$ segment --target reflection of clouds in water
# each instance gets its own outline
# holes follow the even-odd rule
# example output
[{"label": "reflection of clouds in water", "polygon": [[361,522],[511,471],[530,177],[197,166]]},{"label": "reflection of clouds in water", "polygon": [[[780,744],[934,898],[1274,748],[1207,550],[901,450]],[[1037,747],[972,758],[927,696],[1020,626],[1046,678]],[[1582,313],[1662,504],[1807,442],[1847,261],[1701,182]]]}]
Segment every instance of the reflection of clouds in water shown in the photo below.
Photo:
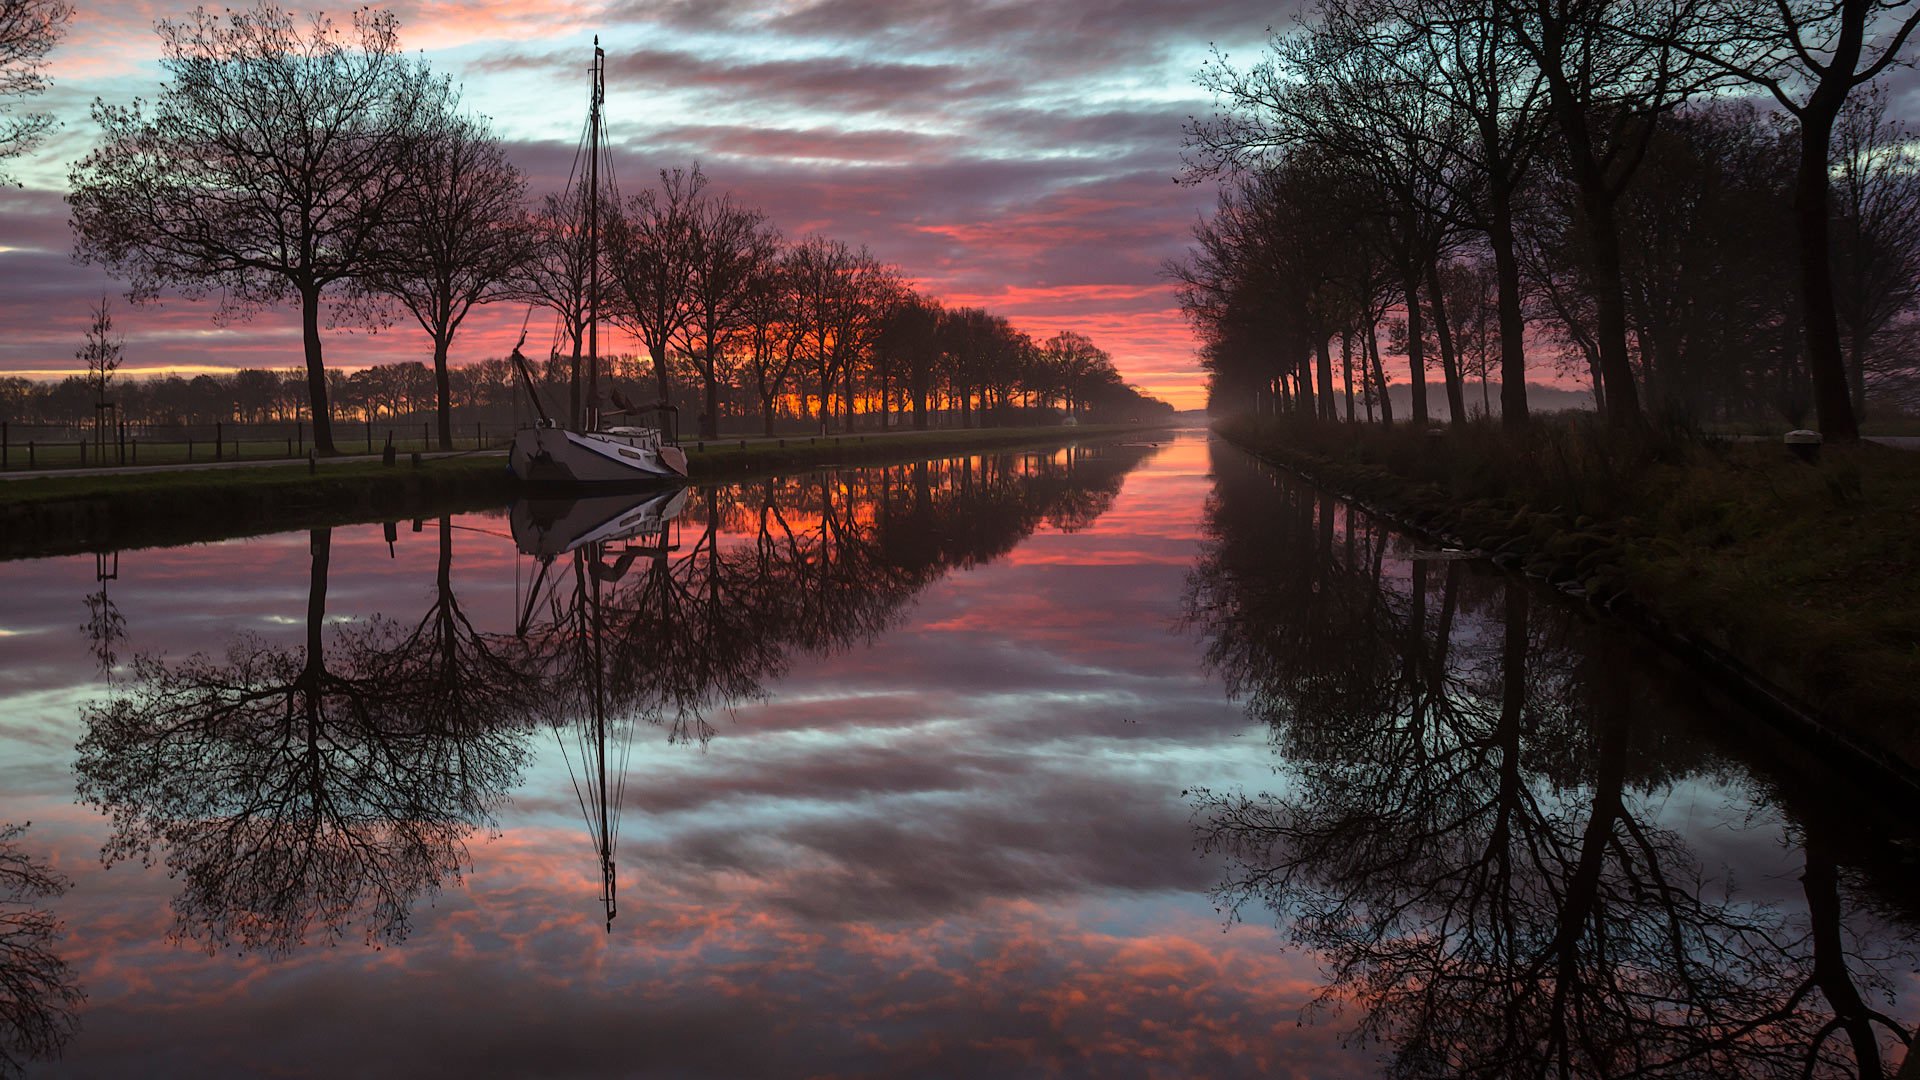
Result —
[{"label": "reflection of clouds in water", "polygon": [[[876,639],[792,650],[767,702],[742,702],[706,748],[661,746],[640,728],[625,795],[621,912],[611,937],[603,932],[593,851],[550,736],[500,816],[501,835],[470,837],[471,876],[412,911],[414,931],[403,947],[370,953],[353,940],[276,959],[213,957],[163,946],[169,882],[126,865],[83,878],[140,903],[87,906],[97,1005],[71,1060],[83,1069],[236,1070],[273,1056],[324,1068],[349,1051],[356,1066],[415,1071],[787,1074],[802,1066],[850,1073],[1060,1070],[1077,1074],[1252,1075],[1287,1070],[1325,1076],[1337,1030],[1293,1031],[1296,1009],[1312,995],[1308,968],[1254,928],[1224,936],[1203,892],[1214,876],[1193,852],[1181,787],[1196,780],[1249,779],[1270,767],[1261,746],[1233,741],[1246,724],[1170,632],[1188,540],[1175,529],[1141,543],[1108,521],[1141,516],[1140,504],[1196,507],[1203,489],[1199,441],[1174,445],[1126,482],[1109,510],[1069,537],[1015,509],[926,534],[896,532],[897,552],[941,568],[893,610],[899,624]],[[336,529],[326,608],[359,617],[381,610],[411,626],[406,598],[433,602],[433,545],[403,541],[390,561],[377,526]],[[515,567],[494,540],[459,531],[452,580],[463,609],[484,629],[512,627]],[[302,612],[309,554],[306,542],[262,541],[264,574],[236,578],[233,610]],[[131,632],[181,655],[216,640],[191,598],[162,581],[129,604]],[[726,528],[754,528],[751,493]],[[1044,560],[1018,559],[1022,542],[1046,547]],[[794,625],[833,630],[818,609]],[[751,539],[733,532],[717,545],[731,553]]]}]

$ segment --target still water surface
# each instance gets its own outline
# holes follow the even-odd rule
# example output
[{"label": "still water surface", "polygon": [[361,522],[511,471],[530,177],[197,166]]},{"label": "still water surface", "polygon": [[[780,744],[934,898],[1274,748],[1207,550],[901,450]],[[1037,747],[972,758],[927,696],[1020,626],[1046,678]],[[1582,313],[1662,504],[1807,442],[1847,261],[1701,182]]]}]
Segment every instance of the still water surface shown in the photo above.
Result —
[{"label": "still water surface", "polygon": [[279,1072],[291,1074],[1340,1076],[1497,1074],[1890,1075],[1915,1021],[1917,897],[1912,823],[1835,779],[1621,635],[1588,624],[1528,583],[1423,551],[1364,513],[1263,469],[1196,432],[1161,441],[840,470],[722,485],[642,506],[538,506],[89,557],[0,563],[0,823],[32,824],[0,842],[0,871],[37,861],[72,885],[4,905],[11,927],[42,911],[66,926],[37,958],[31,933],[0,939],[0,961],[41,1006],[0,1011],[11,1052],[60,1049],[31,1073],[84,1075]]}]

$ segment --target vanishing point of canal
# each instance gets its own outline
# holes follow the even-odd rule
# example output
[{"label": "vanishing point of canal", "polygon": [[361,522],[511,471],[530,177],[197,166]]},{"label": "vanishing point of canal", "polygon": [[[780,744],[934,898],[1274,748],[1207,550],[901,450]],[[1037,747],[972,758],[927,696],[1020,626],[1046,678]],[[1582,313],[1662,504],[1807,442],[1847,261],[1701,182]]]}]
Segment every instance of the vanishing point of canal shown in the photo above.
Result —
[{"label": "vanishing point of canal", "polygon": [[0,845],[0,1029],[31,1075],[1049,1076],[1890,1076],[1920,1015],[1920,831],[1910,809],[1888,805],[1637,642],[1529,581],[1422,547],[1371,516],[1190,431],[1078,446],[697,485],[680,497],[607,506],[542,505],[333,526],[196,546],[0,563],[0,822],[15,826]]}]

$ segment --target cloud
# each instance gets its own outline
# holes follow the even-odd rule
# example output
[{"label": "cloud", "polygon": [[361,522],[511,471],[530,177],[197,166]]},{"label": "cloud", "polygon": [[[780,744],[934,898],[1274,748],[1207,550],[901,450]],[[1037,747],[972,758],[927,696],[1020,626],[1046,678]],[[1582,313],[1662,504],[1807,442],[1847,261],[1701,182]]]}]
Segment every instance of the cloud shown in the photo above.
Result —
[{"label": "cloud", "polygon": [[[588,35],[599,33],[608,53],[610,133],[620,182],[633,191],[658,169],[701,160],[715,184],[765,208],[789,236],[823,232],[866,246],[936,295],[993,306],[1027,329],[1083,329],[1113,352],[1123,374],[1189,405],[1198,400],[1190,334],[1156,275],[1159,262],[1185,248],[1187,227],[1206,197],[1174,185],[1183,118],[1205,106],[1190,78],[1208,40],[1256,41],[1276,10],[1242,0],[1197,8],[1168,0],[1070,0],[1060,3],[828,0],[771,6],[744,2],[414,1],[397,5],[404,41],[462,84],[469,106],[494,118],[535,193],[559,188],[574,164]],[[32,190],[8,195],[0,225],[0,315],[15,332],[0,345],[0,370],[47,372],[67,369],[89,302],[118,287],[96,268],[66,265],[64,174],[94,138],[86,103],[154,95],[160,75],[152,21],[180,12],[147,5],[87,9],[57,56],[56,89],[45,101],[66,124],[21,170]],[[224,331],[210,324],[211,305],[174,304],[127,313],[131,364],[285,366],[299,361],[282,333],[292,316],[271,311]],[[420,359],[427,349],[419,333],[402,327],[328,342],[330,360],[345,364]],[[502,353],[524,313],[481,312],[455,342],[456,359]]]}]

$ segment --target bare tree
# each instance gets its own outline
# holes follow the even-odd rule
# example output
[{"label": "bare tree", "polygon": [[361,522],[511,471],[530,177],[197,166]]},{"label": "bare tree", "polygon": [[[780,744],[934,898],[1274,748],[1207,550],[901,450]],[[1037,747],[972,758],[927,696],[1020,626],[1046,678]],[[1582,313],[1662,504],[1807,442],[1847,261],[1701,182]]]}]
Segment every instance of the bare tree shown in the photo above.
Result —
[{"label": "bare tree", "polygon": [[[55,122],[50,113],[14,113],[18,100],[44,93],[50,83],[43,74],[47,56],[63,34],[73,9],[65,0],[0,0],[0,162],[32,149]],[[0,183],[8,179],[5,173],[0,173]]]},{"label": "bare tree", "polygon": [[746,365],[762,410],[763,434],[773,436],[778,403],[785,393],[800,351],[799,329],[792,315],[791,279],[785,257],[780,257],[766,267],[750,282],[746,300]]},{"label": "bare tree", "polygon": [[[589,280],[593,257],[587,226],[587,196],[583,186],[564,195],[548,194],[529,220],[530,251],[511,287],[516,297],[553,311],[559,321],[559,333],[571,350],[569,374],[571,406],[568,415],[577,424],[581,416],[580,362],[583,349]],[[603,198],[599,220],[608,222],[615,214],[615,207]]]},{"label": "bare tree", "polygon": [[1595,313],[1594,334],[1608,422],[1617,427],[1639,424],[1642,414],[1629,357],[1617,207],[1652,140],[1659,116],[1683,102],[1709,78],[1682,45],[1700,26],[1699,0],[1498,0],[1496,14],[1546,82],[1549,111],[1557,128],[1564,168],[1578,194],[1581,226],[1584,230]]},{"label": "bare tree", "polygon": [[1793,203],[1808,363],[1821,430],[1828,439],[1851,440],[1858,438],[1858,421],[1849,390],[1835,291],[1832,226],[1833,145],[1835,129],[1852,93],[1901,61],[1900,53],[1920,23],[1920,3],[1913,0],[1784,0],[1762,4],[1723,0],[1711,7],[1712,25],[1698,34],[1659,41],[1765,90],[1799,124],[1800,140]]},{"label": "bare tree", "polygon": [[693,317],[692,297],[697,253],[698,221],[704,201],[702,192],[707,182],[696,163],[690,170],[661,170],[659,189],[647,188],[631,198],[625,212],[605,221],[607,242],[603,251],[623,301],[614,308],[615,321],[641,340],[652,359],[660,402],[672,399],[668,352],[674,341],[685,332]]},{"label": "bare tree", "polygon": [[441,449],[452,449],[451,402],[448,363],[451,339],[473,306],[509,295],[511,278],[528,259],[530,239],[521,207],[526,183],[481,118],[449,114],[441,116],[408,153],[406,169],[413,181],[401,206],[400,226],[386,236],[387,253],[365,286],[398,301],[431,337],[438,402],[438,432]]},{"label": "bare tree", "polygon": [[702,438],[717,437],[720,404],[719,389],[727,373],[720,368],[733,339],[747,327],[753,307],[753,288],[778,257],[780,239],[761,211],[736,204],[729,194],[718,198],[697,200],[691,209],[692,233],[691,279],[687,299],[688,317],[680,331],[681,346],[699,371],[703,382],[704,402],[699,429]]},{"label": "bare tree", "polygon": [[168,81],[154,106],[93,104],[92,115],[103,130],[101,143],[72,170],[70,195],[77,256],[128,278],[136,302],[173,290],[190,297],[219,295],[224,315],[240,315],[293,297],[300,305],[315,447],[334,453],[319,317],[323,295],[377,267],[386,234],[397,224],[411,187],[402,164],[427,123],[445,113],[448,85],[399,51],[395,16],[373,8],[356,12],[351,32],[316,14],[302,30],[292,14],[263,1],[254,7],[218,13],[198,8],[188,19],[157,23]]},{"label": "bare tree", "polygon": [[1835,134],[1833,264],[1838,317],[1846,345],[1847,372],[1856,418],[1865,418],[1868,377],[1885,375],[1888,368],[1912,369],[1915,357],[1902,349],[1888,349],[1889,330],[1902,312],[1910,311],[1920,295],[1920,179],[1902,149],[1912,137],[1909,127],[1886,117],[1886,94],[1876,86],[1871,94],[1854,96],[1840,115]]},{"label": "bare tree", "polygon": [[869,278],[880,273],[880,268],[864,248],[856,252],[841,241],[812,235],[790,249],[785,260],[793,301],[792,313],[808,372],[814,377],[819,404],[818,425],[823,434],[829,427],[836,383],[846,375],[855,355],[868,298],[864,293]]},{"label": "bare tree", "polygon": [[94,393],[96,443],[104,447],[107,435],[103,418],[108,386],[122,361],[124,339],[114,329],[109,300],[103,295],[97,307],[90,309],[92,317],[81,348],[75,356],[86,364],[88,382]]}]

